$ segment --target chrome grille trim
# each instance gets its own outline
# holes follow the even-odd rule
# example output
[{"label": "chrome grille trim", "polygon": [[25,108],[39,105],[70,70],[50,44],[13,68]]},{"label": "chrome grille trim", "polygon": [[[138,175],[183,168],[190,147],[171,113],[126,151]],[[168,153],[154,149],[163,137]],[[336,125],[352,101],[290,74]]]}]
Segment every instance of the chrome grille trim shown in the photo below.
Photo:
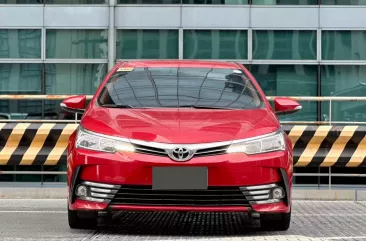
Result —
[{"label": "chrome grille trim", "polygon": [[163,149],[157,148],[146,146],[141,145],[133,144],[134,148],[135,148],[136,152],[150,152],[162,155],[166,155],[166,151]]},{"label": "chrome grille trim", "polygon": [[131,143],[134,144],[146,147],[150,147],[160,149],[166,150],[173,149],[179,147],[184,147],[193,150],[197,150],[209,148],[213,148],[222,146],[226,146],[230,145],[233,141],[215,142],[210,143],[190,144],[178,144],[164,143],[152,142],[148,142],[137,140],[130,140]]},{"label": "chrome grille trim", "polygon": [[268,189],[273,188],[279,186],[276,184],[269,184],[267,185],[263,185],[253,186],[241,187],[241,189],[248,190],[255,190]]},{"label": "chrome grille trim", "polygon": [[196,157],[200,157],[214,155],[218,155],[225,154],[231,142],[218,142],[214,143],[192,144],[171,144],[148,142],[134,140],[130,140],[135,149],[136,153],[161,156],[168,157],[170,158],[169,153],[170,155],[174,148],[180,147],[189,149],[194,155],[190,158]]},{"label": "chrome grille trim", "polygon": [[269,189],[267,190],[251,191],[250,192],[248,191],[244,191],[242,192],[246,195],[258,195],[269,194],[270,190]]},{"label": "chrome grille trim", "polygon": [[272,203],[283,202],[286,197],[286,196],[282,199],[276,199],[272,198],[272,194],[271,191],[272,189],[278,187],[282,187],[278,184],[274,183],[270,184],[264,185],[249,186],[245,186],[239,188],[245,196],[245,197],[249,202],[251,205],[262,204],[268,204]]},{"label": "chrome grille trim", "polygon": [[116,185],[108,184],[98,183],[86,181],[83,181],[82,184],[93,187],[107,188],[112,189],[119,189],[120,187],[120,185]]},{"label": "chrome grille trim", "polygon": [[260,201],[256,201],[252,203],[251,201],[251,204],[269,204],[274,203],[283,202],[283,200],[277,199],[269,199],[271,200]]},{"label": "chrome grille trim", "polygon": [[81,181],[81,184],[88,186],[88,193],[87,197],[77,197],[78,199],[88,201],[109,203],[113,204],[136,205],[191,206],[248,206],[262,204],[268,204],[282,202],[287,198],[286,196],[281,199],[276,199],[272,198],[271,190],[276,187],[283,187],[279,184],[274,183],[265,185],[234,187],[209,187],[209,189],[201,191],[192,191],[172,190],[168,191],[160,190],[161,191],[152,190],[150,186],[120,185],[116,185],[90,182],[88,181]]},{"label": "chrome grille trim", "polygon": [[91,192],[91,195],[94,199],[95,197],[98,198],[106,198],[110,199],[114,198],[114,195],[104,194]]},{"label": "chrome grille trim", "polygon": [[113,194],[117,193],[117,190],[112,190],[106,189],[94,188],[92,187],[90,188],[92,192],[102,193]]},{"label": "chrome grille trim", "polygon": [[87,195],[86,197],[82,197],[78,196],[75,198],[82,200],[96,202],[101,202],[108,203],[113,199],[115,195],[118,191],[121,186],[121,185],[106,184],[102,183],[98,183],[87,181],[81,181],[80,184],[86,186],[88,190],[87,191]]},{"label": "chrome grille trim", "polygon": [[97,202],[103,202],[108,203],[111,201],[108,199],[95,198],[89,197],[78,197],[78,199],[83,200]]},{"label": "chrome grille trim", "polygon": [[248,198],[246,199],[250,201],[261,200],[266,200],[270,198],[270,197],[269,193],[268,195],[257,195],[249,196],[245,197]]}]

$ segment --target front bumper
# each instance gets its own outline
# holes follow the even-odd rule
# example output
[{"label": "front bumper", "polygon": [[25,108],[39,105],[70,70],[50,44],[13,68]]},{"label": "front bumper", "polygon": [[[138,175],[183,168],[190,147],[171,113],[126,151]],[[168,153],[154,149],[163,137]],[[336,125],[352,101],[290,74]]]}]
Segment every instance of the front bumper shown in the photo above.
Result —
[{"label": "front bumper", "polygon": [[[154,211],[221,211],[286,212],[290,212],[291,200],[292,174],[292,163],[287,152],[277,152],[257,155],[249,157],[243,154],[229,154],[207,157],[196,158],[184,163],[178,163],[166,158],[140,154],[104,154],[83,150],[74,150],[68,161],[69,187],[69,207],[73,210],[131,210]],[[152,190],[152,170],[153,166],[206,166],[208,170],[208,190],[185,193]],[[280,200],[276,200],[271,197],[271,190],[278,185],[285,190],[285,197]],[[75,196],[75,189],[82,184],[88,188],[88,196],[81,198]]]}]

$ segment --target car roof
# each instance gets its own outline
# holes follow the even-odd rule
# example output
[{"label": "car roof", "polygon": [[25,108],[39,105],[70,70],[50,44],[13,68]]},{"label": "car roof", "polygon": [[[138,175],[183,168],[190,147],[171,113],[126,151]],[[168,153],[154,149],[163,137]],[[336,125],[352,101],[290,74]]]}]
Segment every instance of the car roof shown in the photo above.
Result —
[{"label": "car roof", "polygon": [[217,61],[212,61],[192,60],[133,60],[135,61],[130,61],[120,62],[118,67],[136,67],[134,68],[145,67],[179,67],[184,68],[182,67],[189,68],[222,68],[233,69],[237,69],[240,67],[235,63],[231,62]]}]

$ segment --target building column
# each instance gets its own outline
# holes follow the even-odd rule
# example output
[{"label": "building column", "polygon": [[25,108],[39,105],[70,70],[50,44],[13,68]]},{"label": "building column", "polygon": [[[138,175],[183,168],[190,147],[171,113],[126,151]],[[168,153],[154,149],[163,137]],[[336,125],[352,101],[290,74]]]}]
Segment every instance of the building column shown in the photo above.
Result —
[{"label": "building column", "polygon": [[108,70],[110,70],[114,67],[115,63],[116,42],[115,39],[115,10],[116,0],[109,0],[109,20],[108,39]]}]

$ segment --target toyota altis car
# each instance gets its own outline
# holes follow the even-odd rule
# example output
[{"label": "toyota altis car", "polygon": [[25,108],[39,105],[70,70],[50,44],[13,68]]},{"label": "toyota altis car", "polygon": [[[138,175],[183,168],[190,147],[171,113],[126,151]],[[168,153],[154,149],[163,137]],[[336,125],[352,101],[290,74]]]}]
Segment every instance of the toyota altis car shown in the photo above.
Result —
[{"label": "toyota altis car", "polygon": [[68,173],[68,219],[70,228],[95,228],[99,218],[120,210],[145,211],[233,212],[246,212],[250,218],[260,219],[261,227],[279,230],[289,229],[291,214],[291,196],[293,169],[292,147],[289,138],[282,130],[277,115],[295,112],[302,108],[297,102],[287,98],[275,98],[272,106],[253,77],[243,65],[229,62],[181,61],[157,61],[131,61],[118,63],[107,75],[88,104],[85,96],[74,96],[64,100],[61,105],[65,110],[82,114],[79,127],[71,136],[68,143],[67,159]]}]

